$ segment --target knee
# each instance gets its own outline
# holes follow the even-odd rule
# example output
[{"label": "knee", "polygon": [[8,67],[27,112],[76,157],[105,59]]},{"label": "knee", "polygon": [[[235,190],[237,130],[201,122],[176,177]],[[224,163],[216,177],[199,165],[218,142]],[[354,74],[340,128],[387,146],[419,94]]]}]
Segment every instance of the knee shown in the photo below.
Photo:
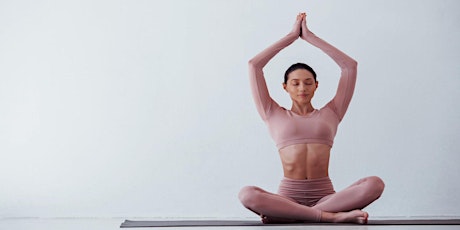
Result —
[{"label": "knee", "polygon": [[369,192],[369,196],[370,195],[375,199],[379,198],[383,192],[385,187],[385,185],[383,181],[380,177],[375,176],[371,176],[371,177],[366,178],[367,183]]},{"label": "knee", "polygon": [[241,189],[238,195],[238,197],[241,203],[247,208],[252,208],[258,204],[259,202],[259,198],[261,193],[261,189],[255,186],[246,186]]}]

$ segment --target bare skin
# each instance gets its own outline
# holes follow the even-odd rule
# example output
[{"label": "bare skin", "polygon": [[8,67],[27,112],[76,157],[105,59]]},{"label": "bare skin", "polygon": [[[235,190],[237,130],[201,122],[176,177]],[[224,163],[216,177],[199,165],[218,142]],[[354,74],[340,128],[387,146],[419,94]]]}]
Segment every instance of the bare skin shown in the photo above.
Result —
[{"label": "bare skin", "polygon": [[[282,164],[284,176],[293,179],[315,179],[329,176],[328,172],[331,147],[324,144],[297,144],[285,147],[279,150],[279,154]],[[304,69],[299,69],[289,73],[287,84],[283,83],[284,90],[290,95],[292,102],[291,111],[302,116],[307,116],[315,110],[312,105],[311,101],[318,86],[318,83],[310,72]],[[341,212],[335,213],[322,211],[321,222],[343,222],[363,224],[367,223],[368,213],[360,210],[355,210],[348,212]],[[297,28],[302,38],[306,38],[308,29],[306,25],[306,14],[302,13],[297,16],[297,21],[302,20],[301,28]],[[290,223],[298,221],[269,217],[260,215],[264,223]]]}]

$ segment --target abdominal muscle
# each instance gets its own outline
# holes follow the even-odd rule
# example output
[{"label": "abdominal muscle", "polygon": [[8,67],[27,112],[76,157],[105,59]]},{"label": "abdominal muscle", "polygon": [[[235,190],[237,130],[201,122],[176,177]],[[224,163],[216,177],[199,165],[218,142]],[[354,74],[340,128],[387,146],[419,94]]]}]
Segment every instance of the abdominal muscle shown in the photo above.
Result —
[{"label": "abdominal muscle", "polygon": [[328,177],[328,170],[330,153],[331,147],[327,145],[323,144],[298,144],[285,147],[279,150],[280,157],[283,165],[284,176],[291,179],[313,179],[325,177]]}]

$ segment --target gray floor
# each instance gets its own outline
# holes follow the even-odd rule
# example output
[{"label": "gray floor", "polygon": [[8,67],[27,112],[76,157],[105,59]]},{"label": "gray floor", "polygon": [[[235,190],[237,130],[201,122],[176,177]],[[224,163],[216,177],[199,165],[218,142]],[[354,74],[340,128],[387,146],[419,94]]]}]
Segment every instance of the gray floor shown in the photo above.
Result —
[{"label": "gray floor", "polygon": [[[9,219],[0,219],[0,230],[11,230],[68,230],[109,230],[120,229],[119,226],[126,218],[108,218],[104,219],[74,218],[50,219],[44,218],[13,218]],[[418,226],[414,225],[398,226],[367,226],[353,225],[351,226],[264,226],[242,227],[197,227],[175,228],[177,227],[160,228],[166,230],[186,230],[207,229],[212,230],[221,229],[234,230],[238,229],[245,230],[257,230],[262,229],[266,230],[270,229],[285,230],[304,229],[308,230],[317,229],[348,230],[379,230],[383,229],[398,230],[406,229],[411,230],[419,229],[424,230],[460,230],[460,225],[430,225]],[[140,230],[147,229],[159,229],[157,228],[131,228]]]}]

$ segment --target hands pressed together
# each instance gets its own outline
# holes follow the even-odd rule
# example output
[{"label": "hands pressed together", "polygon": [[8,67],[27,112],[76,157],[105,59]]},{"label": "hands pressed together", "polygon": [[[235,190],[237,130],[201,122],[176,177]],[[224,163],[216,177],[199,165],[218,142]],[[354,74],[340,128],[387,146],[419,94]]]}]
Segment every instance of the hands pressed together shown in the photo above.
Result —
[{"label": "hands pressed together", "polygon": [[301,13],[299,13],[296,18],[296,22],[295,23],[292,31],[290,32],[296,34],[302,38],[302,39],[306,40],[309,34],[310,33],[311,33],[308,28],[306,23],[307,19],[306,18],[307,16],[305,12]]}]

